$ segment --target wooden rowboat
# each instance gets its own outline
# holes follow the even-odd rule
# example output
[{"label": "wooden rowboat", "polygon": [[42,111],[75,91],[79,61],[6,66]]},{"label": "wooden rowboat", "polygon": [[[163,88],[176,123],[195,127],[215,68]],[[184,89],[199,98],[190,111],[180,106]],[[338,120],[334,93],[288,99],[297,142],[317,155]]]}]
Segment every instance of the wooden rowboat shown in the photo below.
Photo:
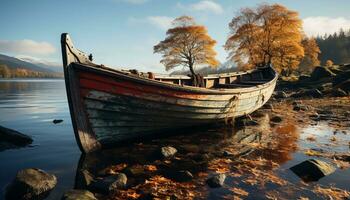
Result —
[{"label": "wooden rowboat", "polygon": [[193,87],[191,78],[187,76],[166,76],[147,74],[134,74],[128,71],[116,70],[92,63],[84,53],[75,48],[68,34],[62,34],[61,39],[64,73],[69,106],[76,139],[81,150],[86,153],[117,144],[123,141],[140,138],[150,134],[162,134],[169,130],[223,121],[229,121],[237,117],[249,114],[261,107],[271,96],[275,87],[277,79],[277,73],[270,67],[261,68],[249,71],[210,75],[204,77],[205,88]]}]

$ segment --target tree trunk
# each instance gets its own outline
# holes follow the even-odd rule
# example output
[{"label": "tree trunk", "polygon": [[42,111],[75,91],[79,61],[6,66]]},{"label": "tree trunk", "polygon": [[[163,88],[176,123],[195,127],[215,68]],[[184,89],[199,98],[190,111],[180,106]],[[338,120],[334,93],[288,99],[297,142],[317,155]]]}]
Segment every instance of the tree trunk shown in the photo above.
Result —
[{"label": "tree trunk", "polygon": [[193,68],[193,64],[191,63],[190,62],[189,66],[192,76],[195,76],[195,73]]}]

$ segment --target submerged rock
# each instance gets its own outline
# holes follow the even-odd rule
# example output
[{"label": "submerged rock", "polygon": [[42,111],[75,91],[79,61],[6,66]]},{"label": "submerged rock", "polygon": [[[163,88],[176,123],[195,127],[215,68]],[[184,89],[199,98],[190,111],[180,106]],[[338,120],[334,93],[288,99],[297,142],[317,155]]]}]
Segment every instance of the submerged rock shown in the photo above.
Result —
[{"label": "submerged rock", "polygon": [[177,153],[177,149],[173,147],[169,146],[164,146],[166,147],[162,147],[160,152],[163,157],[164,158],[168,158],[172,157]]},{"label": "submerged rock", "polygon": [[44,199],[55,186],[56,186],[57,182],[55,175],[51,174],[39,169],[33,168],[28,168],[30,169],[25,169],[18,172],[14,180],[8,187],[6,193],[6,199],[21,199],[25,200],[34,199]]},{"label": "submerged rock", "polygon": [[208,179],[207,178],[207,183],[210,187],[214,188],[218,187],[222,187],[224,184],[225,178],[226,180],[226,175],[224,174],[216,174],[214,175]]},{"label": "submerged rock", "polygon": [[290,170],[294,172],[297,175],[303,180],[306,182],[314,181],[318,181],[319,179],[332,173],[335,171],[335,167],[332,165],[320,160],[314,159],[310,159],[301,163],[290,168]]},{"label": "submerged rock", "polygon": [[61,200],[97,200],[97,199],[94,195],[94,194],[87,190],[72,190],[65,192]]},{"label": "submerged rock", "polygon": [[24,146],[32,143],[33,141],[33,139],[31,137],[14,130],[10,129],[0,126],[0,143],[1,141],[6,142],[8,142],[15,145],[20,146]]},{"label": "submerged rock", "polygon": [[95,180],[95,181],[90,184],[91,189],[95,190],[102,193],[107,194],[115,190],[125,188],[125,187],[127,183],[127,176],[123,173],[118,173],[120,174],[113,175],[100,179]]},{"label": "submerged rock", "polygon": [[61,119],[54,119],[53,122],[55,124],[62,123],[64,121]]}]

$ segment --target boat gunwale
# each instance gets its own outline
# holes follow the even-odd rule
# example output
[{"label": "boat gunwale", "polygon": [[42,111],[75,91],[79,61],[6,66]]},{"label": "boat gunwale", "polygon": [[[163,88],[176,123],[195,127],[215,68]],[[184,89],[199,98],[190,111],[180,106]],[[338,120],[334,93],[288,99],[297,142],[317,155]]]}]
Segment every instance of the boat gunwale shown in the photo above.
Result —
[{"label": "boat gunwale", "polygon": [[[174,84],[146,78],[140,77],[135,75],[129,75],[122,72],[118,72],[112,69],[107,71],[107,68],[101,68],[91,65],[74,62],[67,67],[71,67],[90,72],[92,73],[97,72],[101,74],[106,75],[112,78],[116,78],[116,77],[133,82],[136,82],[141,84],[145,84],[158,87],[163,87],[181,91],[197,93],[204,94],[239,94],[252,92],[266,88],[270,86],[276,82],[278,78],[277,72],[273,68],[269,68],[274,72],[274,78],[266,82],[266,83],[254,85],[251,87],[239,88],[241,87],[229,89],[225,88],[217,88],[213,89],[209,88],[203,88],[191,86]],[[251,71],[254,72],[255,70]]]}]

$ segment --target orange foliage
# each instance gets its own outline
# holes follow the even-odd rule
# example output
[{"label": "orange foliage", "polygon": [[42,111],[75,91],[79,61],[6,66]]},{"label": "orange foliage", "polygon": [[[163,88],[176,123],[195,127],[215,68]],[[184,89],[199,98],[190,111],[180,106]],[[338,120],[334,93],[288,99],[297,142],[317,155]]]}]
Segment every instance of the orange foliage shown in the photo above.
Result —
[{"label": "orange foliage", "polygon": [[334,64],[332,60],[327,60],[326,63],[327,68],[328,67],[333,66],[333,64]]},{"label": "orange foliage", "polygon": [[301,59],[304,55],[304,51],[301,44],[302,34],[302,21],[300,20],[297,12],[289,10],[284,6],[277,4],[270,5],[266,4],[263,4],[254,9],[250,8],[246,8],[241,10],[238,16],[233,18],[229,25],[231,32],[227,41],[226,40],[225,48],[229,53],[229,59],[237,63],[240,68],[247,69],[259,66],[264,66],[271,62],[278,71],[294,69],[299,65]]},{"label": "orange foliage", "polygon": [[319,47],[315,39],[313,38],[309,38],[305,37],[302,41],[302,47],[303,45],[305,55],[301,62],[299,67],[300,69],[300,71],[311,72],[315,66],[321,65],[320,64],[320,60],[319,62],[318,56],[321,52]]},{"label": "orange foliage", "polygon": [[173,27],[167,31],[167,35],[166,39],[162,41],[158,44],[154,46],[154,53],[158,53],[162,54],[162,58],[161,63],[165,65],[166,70],[172,69],[178,66],[185,66],[189,68],[192,74],[195,74],[194,69],[194,65],[208,65],[214,67],[218,66],[219,62],[215,59],[216,53],[213,48],[217,41],[214,40],[208,35],[207,30],[204,26],[197,25],[192,17],[186,16],[182,16],[173,20]]}]

